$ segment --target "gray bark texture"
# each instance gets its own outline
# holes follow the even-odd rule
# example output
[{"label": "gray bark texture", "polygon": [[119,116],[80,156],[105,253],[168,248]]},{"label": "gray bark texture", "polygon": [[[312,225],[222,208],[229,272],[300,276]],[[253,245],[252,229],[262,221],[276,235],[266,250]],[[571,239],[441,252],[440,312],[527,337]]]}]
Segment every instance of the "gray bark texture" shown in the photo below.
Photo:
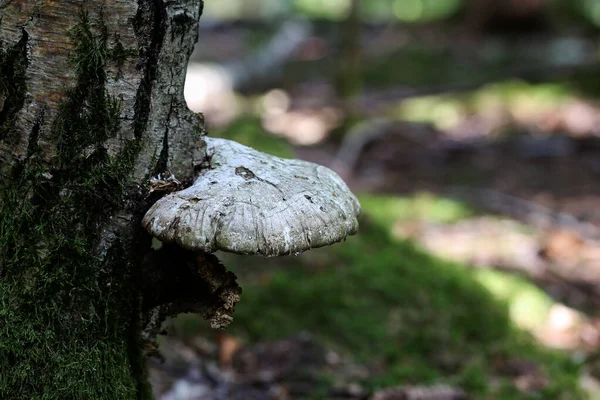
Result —
[{"label": "gray bark texture", "polygon": [[[141,219],[148,208],[167,191],[183,188],[206,161],[203,122],[187,109],[182,93],[187,63],[197,37],[197,26],[203,5],[201,0],[116,0],[96,1],[0,0],[0,399],[147,399],[152,397],[146,377],[145,355],[154,350],[153,341],[165,317],[182,312],[199,312],[212,321],[222,321],[239,297],[234,275],[227,272],[213,255],[188,252],[171,245],[153,252],[150,237],[141,227]],[[152,186],[159,176],[176,176],[177,185]]]}]

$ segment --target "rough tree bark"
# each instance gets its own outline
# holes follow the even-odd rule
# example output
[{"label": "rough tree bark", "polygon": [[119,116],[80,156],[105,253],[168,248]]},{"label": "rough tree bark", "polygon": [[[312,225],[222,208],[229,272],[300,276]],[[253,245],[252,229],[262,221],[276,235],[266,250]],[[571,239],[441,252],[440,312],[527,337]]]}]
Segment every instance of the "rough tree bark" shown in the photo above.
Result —
[{"label": "rough tree bark", "polygon": [[143,214],[161,193],[159,189],[149,193],[150,177],[174,174],[184,185],[201,166],[205,158],[202,121],[187,109],[183,97],[185,69],[197,36],[197,25],[203,5],[201,0],[74,1],[0,0],[0,399],[144,399],[152,397],[146,380],[145,353],[154,333],[165,315],[183,311],[199,311],[209,318],[222,306],[211,294],[219,285],[203,284],[204,264],[216,269],[235,292],[238,288],[211,255],[167,254],[170,248],[152,253],[149,237],[139,225]]}]

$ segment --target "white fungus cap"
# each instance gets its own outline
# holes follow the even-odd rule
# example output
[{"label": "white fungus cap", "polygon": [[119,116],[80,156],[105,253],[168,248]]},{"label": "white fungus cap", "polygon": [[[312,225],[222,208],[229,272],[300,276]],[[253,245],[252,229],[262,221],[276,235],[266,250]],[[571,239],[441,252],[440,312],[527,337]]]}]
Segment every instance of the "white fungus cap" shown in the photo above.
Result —
[{"label": "white fungus cap", "polygon": [[263,153],[229,140],[206,137],[207,153],[210,158],[210,169],[205,170],[189,188],[164,196],[152,206],[143,218],[143,225],[150,233],[161,241],[175,243],[187,249],[211,252],[219,250],[241,254],[256,254],[266,256],[275,256],[293,254],[341,241],[358,231],[357,217],[360,212],[360,204],[340,177],[328,168],[309,162],[279,158]]}]

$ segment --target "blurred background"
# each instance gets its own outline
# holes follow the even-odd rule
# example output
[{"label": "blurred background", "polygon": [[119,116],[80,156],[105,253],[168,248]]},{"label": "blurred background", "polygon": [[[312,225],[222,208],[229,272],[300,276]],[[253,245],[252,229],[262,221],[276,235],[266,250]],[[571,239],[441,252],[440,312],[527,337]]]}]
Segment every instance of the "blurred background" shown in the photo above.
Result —
[{"label": "blurred background", "polygon": [[363,206],[360,233],[343,243],[294,256],[269,259],[218,254],[225,265],[236,274],[244,290],[230,329],[215,333],[198,315],[183,315],[169,322],[161,344],[162,358],[151,360],[151,380],[158,400],[227,399],[600,399],[600,0],[206,0],[196,48],[186,77],[186,99],[191,110],[205,113],[209,135],[229,138],[277,156],[305,159],[329,166],[340,174],[358,196]]}]

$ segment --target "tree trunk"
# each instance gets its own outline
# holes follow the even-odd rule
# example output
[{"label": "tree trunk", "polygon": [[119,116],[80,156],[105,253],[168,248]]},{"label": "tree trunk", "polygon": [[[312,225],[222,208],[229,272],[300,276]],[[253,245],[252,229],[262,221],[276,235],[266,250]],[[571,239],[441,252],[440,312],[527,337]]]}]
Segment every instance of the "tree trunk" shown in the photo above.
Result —
[{"label": "tree trunk", "polygon": [[175,257],[156,257],[150,246],[151,237],[141,230],[140,218],[161,193],[150,190],[149,178],[160,174],[177,176],[168,183],[189,181],[205,159],[202,121],[188,110],[183,99],[184,72],[197,36],[197,25],[203,5],[201,0],[71,1],[0,0],[0,399],[146,399],[152,397],[146,377],[144,337],[150,339],[166,315],[179,311],[199,310],[209,316],[219,307],[197,294],[198,287],[183,290],[175,283],[200,279],[184,252]]}]

